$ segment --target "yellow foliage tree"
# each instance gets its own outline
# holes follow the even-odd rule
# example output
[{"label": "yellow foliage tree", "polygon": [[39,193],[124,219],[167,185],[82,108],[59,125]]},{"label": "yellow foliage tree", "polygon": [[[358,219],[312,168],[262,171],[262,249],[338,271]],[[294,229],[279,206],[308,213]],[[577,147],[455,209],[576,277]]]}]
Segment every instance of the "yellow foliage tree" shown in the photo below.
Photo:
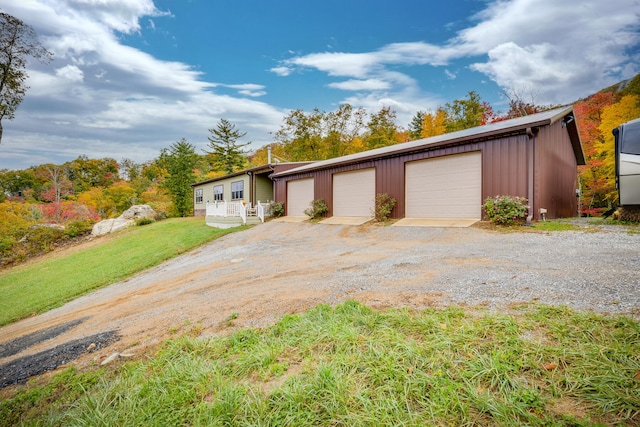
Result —
[{"label": "yellow foliage tree", "polygon": [[608,106],[603,109],[601,115],[601,122],[599,129],[603,136],[603,143],[597,145],[596,150],[603,160],[602,168],[610,184],[607,190],[607,199],[613,203],[617,198],[617,192],[615,188],[615,139],[611,131],[621,124],[640,117],[640,97],[636,95],[628,95],[621,98],[619,102]]},{"label": "yellow foliage tree", "polygon": [[434,113],[430,112],[424,114],[422,124],[422,128],[420,136],[422,138],[426,138],[438,135],[444,134],[446,131],[446,120],[447,118],[446,113],[443,109],[439,109]]}]

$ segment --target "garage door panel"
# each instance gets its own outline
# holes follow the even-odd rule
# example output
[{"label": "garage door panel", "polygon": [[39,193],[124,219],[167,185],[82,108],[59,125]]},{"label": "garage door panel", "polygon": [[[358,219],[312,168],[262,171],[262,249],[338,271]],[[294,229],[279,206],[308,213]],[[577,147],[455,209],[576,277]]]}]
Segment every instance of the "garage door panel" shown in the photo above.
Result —
[{"label": "garage door panel", "polygon": [[305,216],[304,210],[308,209],[314,198],[314,178],[307,178],[309,179],[292,180],[287,182],[287,216]]},{"label": "garage door panel", "polygon": [[468,153],[406,163],[405,174],[406,217],[415,218],[470,218],[481,219],[481,152]]},{"label": "garage door panel", "polygon": [[333,175],[333,215],[340,217],[370,217],[375,203],[375,168],[342,173]]}]

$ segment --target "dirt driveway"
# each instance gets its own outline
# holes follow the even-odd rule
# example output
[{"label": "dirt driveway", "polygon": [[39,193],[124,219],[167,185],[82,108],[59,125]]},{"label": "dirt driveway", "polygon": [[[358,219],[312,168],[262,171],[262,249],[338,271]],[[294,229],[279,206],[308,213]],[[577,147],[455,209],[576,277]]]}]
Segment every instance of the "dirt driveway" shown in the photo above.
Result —
[{"label": "dirt driveway", "polygon": [[[404,307],[421,308],[454,304],[482,305],[502,309],[515,302],[536,301],[551,304],[565,304],[577,309],[640,315],[640,235],[621,227],[602,227],[595,231],[585,221],[580,231],[545,233],[522,232],[506,233],[478,228],[424,228],[384,227],[376,225],[342,226],[302,223],[298,224],[271,222],[240,232],[231,234],[134,277],[80,298],[52,311],[0,328],[0,350],[21,337],[36,337],[13,352],[0,352],[0,364],[6,364],[72,340],[112,331],[121,339],[105,342],[105,347],[80,359],[76,363],[95,363],[114,351],[142,355],[152,346],[174,334],[191,330],[206,335],[226,333],[234,328],[267,326],[287,313],[302,312],[321,303],[336,304],[352,298],[374,307]],[[57,326],[58,330],[50,340],[37,339],[37,331]]]}]

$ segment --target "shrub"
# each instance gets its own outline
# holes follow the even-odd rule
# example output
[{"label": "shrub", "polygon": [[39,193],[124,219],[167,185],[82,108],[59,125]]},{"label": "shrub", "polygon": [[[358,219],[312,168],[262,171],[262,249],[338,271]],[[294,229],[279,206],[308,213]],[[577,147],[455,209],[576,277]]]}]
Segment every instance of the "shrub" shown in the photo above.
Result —
[{"label": "shrub", "polygon": [[284,204],[283,202],[272,202],[269,207],[268,214],[273,217],[278,218],[284,216],[285,211]]},{"label": "shrub", "polygon": [[396,204],[396,199],[391,197],[385,193],[377,194],[375,200],[374,214],[376,221],[383,222],[388,220],[390,216],[392,211]]},{"label": "shrub", "polygon": [[65,225],[65,235],[72,238],[80,236],[87,233],[91,232],[93,226],[95,221],[84,219],[86,220],[77,220],[71,221]]},{"label": "shrub", "polygon": [[311,219],[316,219],[322,216],[328,212],[328,207],[325,202],[321,199],[316,199],[311,202],[309,208],[304,211],[305,214],[311,217]]},{"label": "shrub", "polygon": [[501,196],[499,195],[495,197],[490,197],[485,200],[483,207],[489,220],[492,222],[503,225],[512,225],[525,218],[530,207],[527,204],[527,199],[522,197],[515,196]]},{"label": "shrub", "polygon": [[156,221],[152,218],[146,217],[139,217],[141,218],[137,218],[135,221],[136,226],[141,226],[150,224],[155,222]]}]

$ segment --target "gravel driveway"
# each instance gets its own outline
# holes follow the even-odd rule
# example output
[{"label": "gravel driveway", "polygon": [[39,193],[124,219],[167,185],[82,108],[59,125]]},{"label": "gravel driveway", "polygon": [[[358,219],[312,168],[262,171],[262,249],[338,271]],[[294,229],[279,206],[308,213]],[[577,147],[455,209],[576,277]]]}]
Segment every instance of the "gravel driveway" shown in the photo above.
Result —
[{"label": "gravel driveway", "polygon": [[[379,225],[343,226],[302,223],[298,224],[271,222],[227,236],[129,279],[80,298],[52,311],[0,328],[0,377],[16,370],[14,363],[71,342],[91,342],[92,338],[108,335],[110,341],[96,343],[91,354],[83,354],[76,363],[95,363],[116,351],[141,355],[161,341],[182,332],[213,335],[226,333],[235,328],[267,326],[287,313],[302,312],[321,303],[336,304],[352,298],[374,307],[403,307],[422,308],[455,304],[478,305],[501,310],[513,303],[529,301],[566,305],[576,309],[640,316],[640,232],[621,226],[593,226],[584,221],[575,221],[583,228],[570,232],[495,231],[477,227],[449,228],[384,227]],[[49,335],[40,333],[48,328],[59,332]]]}]

